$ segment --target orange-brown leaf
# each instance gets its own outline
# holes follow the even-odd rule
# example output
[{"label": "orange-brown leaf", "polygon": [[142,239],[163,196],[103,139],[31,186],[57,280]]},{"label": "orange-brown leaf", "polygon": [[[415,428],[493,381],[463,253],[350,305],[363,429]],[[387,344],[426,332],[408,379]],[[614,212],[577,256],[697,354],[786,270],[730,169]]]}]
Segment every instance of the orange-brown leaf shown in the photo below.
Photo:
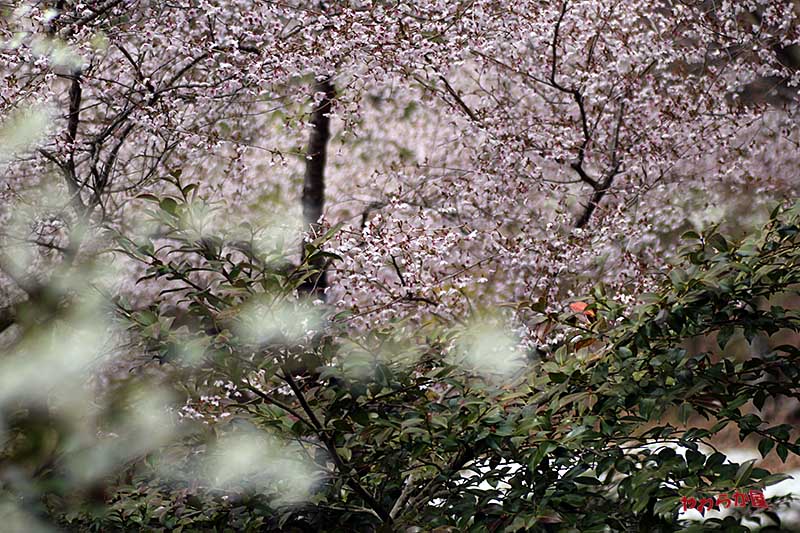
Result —
[{"label": "orange-brown leaf", "polygon": [[584,302],[574,302],[569,305],[571,310],[577,313],[581,313],[589,317],[594,317],[596,313],[592,310],[587,310],[588,304]]}]

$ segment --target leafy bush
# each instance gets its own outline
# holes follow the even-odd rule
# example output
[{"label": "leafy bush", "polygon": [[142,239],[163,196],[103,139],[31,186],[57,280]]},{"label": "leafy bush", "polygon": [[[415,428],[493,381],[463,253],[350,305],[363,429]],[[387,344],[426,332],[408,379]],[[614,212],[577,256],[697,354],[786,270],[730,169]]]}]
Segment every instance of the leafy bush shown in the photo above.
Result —
[{"label": "leafy bush", "polygon": [[[66,438],[35,456],[49,467],[33,471],[39,515],[72,530],[269,531],[677,531],[692,525],[679,517],[681,497],[730,492],[773,484],[785,478],[749,463],[735,464],[713,448],[713,437],[728,426],[736,426],[742,439],[756,434],[763,455],[773,450],[783,460],[800,450],[788,425],[772,425],[757,414],[767,399],[798,398],[800,349],[792,345],[778,346],[741,360],[708,351],[697,353],[687,348],[685,340],[708,335],[722,346],[738,331],[747,339],[800,329],[799,313],[777,303],[776,297],[795,292],[800,280],[799,206],[774,212],[764,230],[736,243],[713,231],[686,234],[679,262],[659,289],[634,307],[617,302],[600,287],[561,313],[545,313],[543,302],[517,302],[514,307],[528,311],[543,339],[562,339],[547,349],[521,353],[497,312],[482,310],[458,323],[398,321],[390,326],[358,332],[349,327],[350,314],[332,309],[300,289],[318,274],[316,265],[338,259],[323,249],[332,232],[306,245],[300,265],[294,267],[290,248],[258,228],[240,227],[219,234],[197,227],[198,213],[205,213],[193,186],[184,187],[176,177],[177,195],[150,199],[159,230],[159,239],[118,237],[119,250],[147,266],[146,277],[166,284],[163,297],[150,308],[135,310],[115,298],[116,313],[138,345],[155,359],[172,390],[186,400],[180,421],[152,419],[175,429],[168,445],[152,446],[131,455],[96,488],[72,492],[60,464],[72,451]],[[735,529],[743,516],[706,520],[703,529]],[[706,416],[709,427],[687,427],[690,416]],[[121,411],[138,405],[123,394]],[[35,440],[29,423],[19,433]],[[761,512],[760,519],[778,520],[774,514]],[[7,453],[7,464],[20,458]]]}]

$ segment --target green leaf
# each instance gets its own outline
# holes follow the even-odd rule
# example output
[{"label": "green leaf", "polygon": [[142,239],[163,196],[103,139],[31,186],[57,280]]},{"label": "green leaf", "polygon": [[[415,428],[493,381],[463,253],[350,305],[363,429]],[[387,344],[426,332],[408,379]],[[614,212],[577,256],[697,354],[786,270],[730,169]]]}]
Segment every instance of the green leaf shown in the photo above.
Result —
[{"label": "green leaf", "polygon": [[177,211],[178,203],[172,198],[168,197],[160,200],[159,205],[160,209],[164,211],[173,216],[177,216]]},{"label": "green leaf", "polygon": [[788,451],[787,447],[783,444],[779,444],[776,449],[776,454],[780,457],[781,461],[785,463],[788,457]]},{"label": "green leaf", "polygon": [[528,463],[528,467],[531,472],[535,471],[536,467],[540,464],[546,455],[557,448],[558,444],[552,441],[547,441],[540,444],[531,458]]},{"label": "green leaf", "polygon": [[738,469],[736,474],[735,481],[735,486],[740,487],[746,485],[749,480],[754,467],[756,460],[752,459],[741,464]]},{"label": "green leaf", "polygon": [[674,268],[669,274],[670,279],[676,288],[682,288],[688,278],[686,272],[679,268]]},{"label": "green leaf", "polygon": [[768,438],[763,438],[758,445],[758,450],[761,454],[763,459],[767,456],[772,449],[774,445],[774,441]]},{"label": "green leaf", "polygon": [[789,479],[793,479],[793,476],[786,474],[772,474],[758,481],[765,486],[769,486],[777,484]]},{"label": "green leaf", "polygon": [[678,418],[681,424],[686,425],[693,411],[691,404],[687,402],[683,402],[679,407]]},{"label": "green leaf", "polygon": [[725,326],[719,330],[717,338],[720,349],[724,350],[728,343],[730,339],[733,335],[735,330],[732,326]]},{"label": "green leaf", "polygon": [[721,252],[725,252],[729,250],[729,245],[727,241],[721,234],[716,233],[708,237],[707,241],[712,247]]},{"label": "green leaf", "polygon": [[339,456],[345,461],[350,461],[352,457],[352,451],[350,448],[344,447],[340,447],[342,448],[336,448],[336,451]]}]

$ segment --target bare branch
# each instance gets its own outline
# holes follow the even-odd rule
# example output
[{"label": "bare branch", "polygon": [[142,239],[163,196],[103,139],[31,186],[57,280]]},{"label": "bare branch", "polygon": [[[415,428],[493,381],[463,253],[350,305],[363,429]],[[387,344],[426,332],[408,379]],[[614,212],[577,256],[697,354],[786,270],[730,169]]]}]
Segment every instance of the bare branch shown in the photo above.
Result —
[{"label": "bare branch", "polygon": [[289,385],[311,423],[316,429],[318,434],[325,444],[327,449],[335,463],[338,470],[346,477],[347,483],[381,519],[386,523],[392,523],[392,518],[390,515],[380,504],[358,481],[353,474],[352,469],[345,464],[338,452],[336,448],[335,441],[329,434],[308,403],[303,392],[300,389],[292,377],[290,372],[284,369],[284,376],[281,378]]},{"label": "bare branch", "polygon": [[610,167],[602,182],[596,186],[589,203],[585,206],[584,210],[575,223],[575,228],[582,228],[586,226],[597,208],[611,187],[615,178],[618,174],[622,163],[618,156],[619,138],[620,130],[622,126],[624,115],[624,104],[620,103],[614,132],[612,138],[609,153],[611,162]]},{"label": "bare branch", "polygon": [[447,91],[453,98],[458,105],[469,117],[473,122],[479,123],[480,120],[474,111],[466,104],[458,93],[450,84],[446,78],[443,75],[439,74],[439,78],[444,84]]},{"label": "bare branch", "polygon": [[555,26],[551,47],[551,64],[550,83],[555,87],[564,92],[570,92],[569,90],[562,86],[556,81],[557,63],[557,51],[560,29],[568,8],[568,2],[565,0],[562,4],[561,12]]}]

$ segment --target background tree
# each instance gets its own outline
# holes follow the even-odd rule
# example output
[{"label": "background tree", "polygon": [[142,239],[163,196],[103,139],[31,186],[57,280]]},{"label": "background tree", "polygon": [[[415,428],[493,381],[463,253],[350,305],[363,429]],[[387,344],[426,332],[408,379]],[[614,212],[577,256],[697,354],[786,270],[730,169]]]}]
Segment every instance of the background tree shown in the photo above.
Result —
[{"label": "background tree", "polygon": [[[721,222],[740,236],[764,225],[768,205],[796,196],[797,7],[794,1],[621,3],[612,0],[415,2],[280,2],[113,0],[105,2],[3,3],[0,92],[4,298],[0,320],[11,374],[2,402],[12,437],[5,449],[10,502],[23,493],[23,515],[95,527],[177,527],[176,516],[188,527],[317,528],[337,522],[357,528],[426,527],[483,528],[558,527],[668,528],[681,490],[741,488],[767,475],[746,465],[735,473],[722,460],[638,448],[658,438],[690,448],[722,429],[678,428],[661,417],[703,413],[720,401],[718,420],[767,439],[762,449],[785,457],[797,445],[778,422],[766,428],[739,404],[743,397],[794,398],[791,349],[772,345],[737,363],[682,346],[702,338],[770,337],[776,324],[795,330],[791,304],[762,305],[792,284],[794,212],[776,214],[760,240],[739,247],[711,232],[687,255],[685,272],[667,266],[679,234]],[[268,449],[266,478],[229,462]],[[274,499],[292,482],[306,488],[287,507]],[[294,293],[307,287],[326,288],[317,306]],[[167,407],[199,424],[160,423]],[[71,399],[89,368],[95,389]],[[156,424],[171,429],[138,441],[133,436]],[[316,472],[325,480],[321,488],[299,483]],[[500,369],[508,389],[486,375]],[[685,365],[700,365],[710,374],[686,373]],[[603,513],[611,501],[621,506],[614,517]],[[115,450],[113,434],[133,443]],[[46,483],[25,493],[28,478]],[[102,502],[96,515],[84,503]]]}]

